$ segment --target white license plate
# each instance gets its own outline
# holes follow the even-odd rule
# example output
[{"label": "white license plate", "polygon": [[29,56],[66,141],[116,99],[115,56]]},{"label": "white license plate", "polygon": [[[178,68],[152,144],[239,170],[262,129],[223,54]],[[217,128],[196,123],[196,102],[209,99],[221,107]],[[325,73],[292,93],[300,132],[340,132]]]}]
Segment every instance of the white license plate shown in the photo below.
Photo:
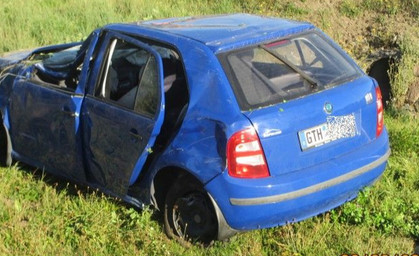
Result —
[{"label": "white license plate", "polygon": [[356,129],[355,118],[353,114],[345,116],[337,116],[328,118],[327,122],[314,127],[309,128],[298,132],[298,136],[300,141],[301,150],[305,150],[323,145],[332,141],[343,138],[352,137],[356,135]]},{"label": "white license plate", "polygon": [[304,150],[315,147],[320,146],[330,141],[332,141],[331,140],[328,135],[328,127],[327,123],[326,123],[301,131],[298,133],[300,141],[301,148]]}]

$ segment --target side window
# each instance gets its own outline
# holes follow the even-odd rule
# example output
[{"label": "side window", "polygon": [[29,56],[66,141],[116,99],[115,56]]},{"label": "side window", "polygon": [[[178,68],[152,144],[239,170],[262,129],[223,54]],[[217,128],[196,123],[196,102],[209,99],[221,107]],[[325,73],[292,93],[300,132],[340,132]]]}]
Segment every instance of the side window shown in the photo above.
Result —
[{"label": "side window", "polygon": [[70,91],[74,91],[77,85],[80,72],[82,68],[82,63],[75,63],[79,54],[84,54],[80,53],[81,45],[77,45],[57,52],[49,52],[47,51],[35,54],[31,59],[35,62],[33,66],[34,67],[31,78],[32,81],[40,85],[49,85]]},{"label": "side window", "polygon": [[115,38],[111,43],[108,52],[102,71],[102,77],[101,82],[96,88],[95,96],[109,100],[118,105],[139,112],[148,116],[154,116],[157,109],[159,96],[158,75],[157,63],[155,57],[147,51],[136,45]]},{"label": "side window", "polygon": [[156,60],[154,56],[150,56],[150,57],[146,66],[138,88],[137,95],[135,102],[135,106],[134,107],[135,111],[154,116],[157,110],[158,100],[158,75],[157,64]]}]

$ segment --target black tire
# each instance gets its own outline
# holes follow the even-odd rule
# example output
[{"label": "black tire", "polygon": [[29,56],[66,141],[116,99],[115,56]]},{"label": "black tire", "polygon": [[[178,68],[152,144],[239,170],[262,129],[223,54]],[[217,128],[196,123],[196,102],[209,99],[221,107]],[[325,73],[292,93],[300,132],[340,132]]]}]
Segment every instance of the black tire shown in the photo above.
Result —
[{"label": "black tire", "polygon": [[10,153],[11,151],[9,138],[5,128],[4,125],[0,125],[0,165],[6,167],[10,167],[12,163],[12,161]]},{"label": "black tire", "polygon": [[171,238],[183,242],[187,241],[200,242],[204,244],[208,244],[215,239],[218,231],[217,221],[213,205],[207,194],[199,184],[197,184],[189,179],[178,179],[170,188],[166,196],[164,212],[164,219],[165,233]]}]

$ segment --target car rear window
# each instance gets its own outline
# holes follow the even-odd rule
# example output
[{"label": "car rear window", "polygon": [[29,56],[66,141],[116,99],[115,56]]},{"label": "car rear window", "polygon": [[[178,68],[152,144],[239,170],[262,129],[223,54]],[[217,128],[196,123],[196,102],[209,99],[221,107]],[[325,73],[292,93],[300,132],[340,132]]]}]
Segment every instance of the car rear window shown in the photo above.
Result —
[{"label": "car rear window", "polygon": [[329,41],[317,32],[311,32],[289,38],[221,54],[219,57],[229,79],[242,110],[247,110],[271,105],[301,97],[332,87],[360,76],[362,71],[346,56],[340,53]]}]

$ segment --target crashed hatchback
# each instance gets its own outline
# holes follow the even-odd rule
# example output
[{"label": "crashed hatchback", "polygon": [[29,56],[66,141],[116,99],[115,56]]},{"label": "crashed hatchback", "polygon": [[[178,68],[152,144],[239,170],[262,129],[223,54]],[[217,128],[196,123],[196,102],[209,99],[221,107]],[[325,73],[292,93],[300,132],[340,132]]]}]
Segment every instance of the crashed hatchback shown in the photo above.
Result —
[{"label": "crashed hatchback", "polygon": [[326,211],[354,198],[362,188],[373,183],[384,171],[390,152],[387,132],[383,122],[383,108],[380,89],[375,80],[367,76],[331,39],[309,23],[243,14],[178,18],[123,24],[112,24],[96,30],[83,42],[50,46],[28,51],[7,54],[0,59],[0,107],[3,126],[0,133],[2,163],[10,165],[13,160],[21,161],[74,181],[94,187],[139,207],[151,204],[164,213],[165,232],[171,237],[209,242],[214,239],[225,239],[241,231],[277,226],[307,218]]}]

